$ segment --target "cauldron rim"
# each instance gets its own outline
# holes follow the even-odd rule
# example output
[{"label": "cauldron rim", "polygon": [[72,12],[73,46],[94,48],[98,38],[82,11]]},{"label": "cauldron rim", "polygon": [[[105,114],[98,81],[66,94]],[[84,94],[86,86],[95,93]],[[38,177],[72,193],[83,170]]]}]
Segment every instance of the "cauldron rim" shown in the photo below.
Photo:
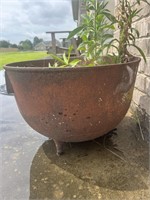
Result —
[{"label": "cauldron rim", "polygon": [[[28,68],[27,64],[30,63],[38,62],[44,61],[42,62],[46,61],[46,62],[54,60],[55,59],[46,59],[32,60],[17,62],[10,63],[5,65],[4,68],[5,70],[22,71],[42,71],[40,70],[45,71],[63,71],[84,70],[91,69],[95,68],[93,69],[97,69],[101,68],[100,69],[112,67],[118,66],[119,68],[119,66],[134,65],[134,63],[140,62],[141,60],[141,58],[139,57],[132,57],[134,58],[130,61],[126,63],[107,64],[94,66],[90,67],[86,66],[70,67],[61,68],[61,67],[56,68],[40,67],[42,66],[38,67],[33,67],[29,66]],[[19,64],[23,64],[24,62],[26,66],[22,67],[23,66],[19,66]]]}]

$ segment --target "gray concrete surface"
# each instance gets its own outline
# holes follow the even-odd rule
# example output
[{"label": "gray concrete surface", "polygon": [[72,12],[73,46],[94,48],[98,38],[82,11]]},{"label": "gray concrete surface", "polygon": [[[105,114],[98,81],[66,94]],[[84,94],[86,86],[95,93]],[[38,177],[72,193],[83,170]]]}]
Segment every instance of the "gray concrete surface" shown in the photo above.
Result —
[{"label": "gray concrete surface", "polygon": [[[141,134],[135,120],[129,111],[126,116],[119,126],[118,126],[116,131],[110,133],[101,138],[88,142],[65,144],[65,154],[60,157],[56,156],[54,142],[39,134],[29,127],[23,119],[18,110],[14,97],[0,94],[0,179],[0,200],[25,200],[29,199],[44,200],[57,200],[61,199],[65,200],[80,199],[95,200],[99,199],[104,200],[146,200],[150,199],[149,152],[149,144],[141,138]],[[0,83],[2,83],[4,77],[0,76]]]}]

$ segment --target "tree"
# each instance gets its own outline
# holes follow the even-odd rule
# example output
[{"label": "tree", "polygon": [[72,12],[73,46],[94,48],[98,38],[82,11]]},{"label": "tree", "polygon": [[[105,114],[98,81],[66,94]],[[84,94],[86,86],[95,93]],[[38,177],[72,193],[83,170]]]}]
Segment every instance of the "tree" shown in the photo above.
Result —
[{"label": "tree", "polygon": [[39,39],[36,35],[33,40],[33,47],[37,45],[39,43],[43,41],[44,40],[40,38]]},{"label": "tree", "polygon": [[0,48],[9,48],[10,44],[10,42],[5,40],[1,40],[0,43]]},{"label": "tree", "polygon": [[31,41],[27,39],[28,40],[22,41],[19,43],[19,49],[22,50],[26,50],[24,51],[28,50],[32,50],[32,48],[33,46]]},{"label": "tree", "polygon": [[10,44],[10,47],[13,48],[17,48],[19,47],[15,44]]}]

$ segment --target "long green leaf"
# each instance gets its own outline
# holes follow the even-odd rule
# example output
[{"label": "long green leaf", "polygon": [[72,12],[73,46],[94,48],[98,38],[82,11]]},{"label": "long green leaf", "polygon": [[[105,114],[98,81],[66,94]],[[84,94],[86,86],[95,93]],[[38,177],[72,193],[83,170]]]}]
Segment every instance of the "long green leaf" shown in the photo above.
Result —
[{"label": "long green leaf", "polygon": [[141,48],[140,48],[134,44],[131,44],[129,45],[134,47],[139,51],[145,62],[146,63],[147,62],[146,59],[145,55]]},{"label": "long green leaf", "polygon": [[53,54],[50,54],[51,57],[56,60],[63,64],[65,64],[64,60],[57,56]]},{"label": "long green leaf", "polygon": [[68,60],[64,51],[63,55],[63,59],[66,65],[67,63],[68,65]]},{"label": "long green leaf", "polygon": [[68,63],[70,60],[70,55],[73,49],[73,48],[72,44],[70,47],[69,45],[68,54]]},{"label": "long green leaf", "polygon": [[71,65],[73,67],[74,67],[82,60],[76,59],[75,59],[68,64]]},{"label": "long green leaf", "polygon": [[134,35],[130,33],[128,33],[129,39],[133,41],[134,43],[136,39]]},{"label": "long green leaf", "polygon": [[140,34],[138,30],[132,27],[131,30],[132,33],[134,31],[139,39]]},{"label": "long green leaf", "polygon": [[111,13],[107,12],[103,12],[103,13],[111,22],[116,23],[118,21],[116,19]]},{"label": "long green leaf", "polygon": [[71,39],[72,38],[82,30],[83,30],[84,26],[80,26],[78,27],[72,31],[70,33],[67,39]]}]

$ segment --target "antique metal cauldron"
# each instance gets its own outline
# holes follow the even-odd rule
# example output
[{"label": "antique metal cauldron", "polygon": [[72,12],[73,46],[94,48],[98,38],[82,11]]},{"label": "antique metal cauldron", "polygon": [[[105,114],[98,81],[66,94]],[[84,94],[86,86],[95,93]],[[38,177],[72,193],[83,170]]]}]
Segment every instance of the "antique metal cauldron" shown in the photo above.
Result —
[{"label": "antique metal cauldron", "polygon": [[54,140],[57,150],[57,154],[62,154],[62,146],[63,142],[77,142],[91,140],[103,135],[115,128],[124,117],[130,105],[131,101],[138,67],[141,58],[135,58],[130,62],[123,64],[108,65],[91,67],[61,68],[48,68],[48,63],[53,61],[52,59],[21,62],[9,64],[5,66],[7,87],[9,92],[14,92],[17,104],[22,115],[26,122],[36,131]]}]

